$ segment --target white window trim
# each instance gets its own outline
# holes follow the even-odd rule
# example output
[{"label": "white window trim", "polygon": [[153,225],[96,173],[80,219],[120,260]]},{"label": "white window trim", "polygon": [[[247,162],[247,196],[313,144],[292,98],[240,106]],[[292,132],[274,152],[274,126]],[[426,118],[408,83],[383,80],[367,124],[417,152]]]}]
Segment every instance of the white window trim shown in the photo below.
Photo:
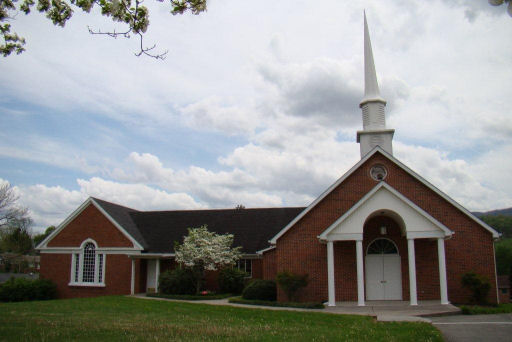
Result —
[{"label": "white window trim", "polygon": [[[90,239],[86,239],[81,245],[80,249],[76,252],[71,254],[71,266],[70,279],[69,286],[100,287],[105,287],[106,254],[98,250],[98,245],[94,240]],[[93,243],[95,247],[95,257],[94,282],[84,282],[82,276],[83,278],[83,271],[84,249],[85,245],[89,243]],[[103,255],[101,282],[99,280],[99,255]],[[75,281],[76,277],[76,257],[77,253],[79,256],[78,281]]]},{"label": "white window trim", "polygon": [[[238,269],[247,273],[249,275],[245,278],[252,278],[252,259],[244,258],[242,258],[237,261],[237,269]],[[251,264],[251,271],[249,272],[247,272],[247,262],[248,260]],[[241,260],[245,260],[244,264],[244,268],[243,271],[240,267],[240,262]]]}]

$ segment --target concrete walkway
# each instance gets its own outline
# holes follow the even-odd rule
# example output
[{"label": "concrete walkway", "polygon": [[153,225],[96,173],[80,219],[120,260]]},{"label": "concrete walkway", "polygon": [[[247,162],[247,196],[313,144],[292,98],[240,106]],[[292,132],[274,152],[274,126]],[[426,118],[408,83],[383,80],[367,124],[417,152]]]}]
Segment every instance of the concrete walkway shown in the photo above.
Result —
[{"label": "concrete walkway", "polygon": [[431,322],[431,320],[423,316],[436,316],[458,314],[461,310],[452,305],[442,305],[437,301],[420,301],[418,306],[410,306],[408,301],[367,301],[364,307],[357,306],[357,302],[337,302],[335,307],[330,307],[326,306],[325,309],[309,309],[252,305],[229,303],[228,299],[210,300],[202,300],[188,301],[149,297],[144,294],[138,294],[131,297],[146,299],[170,301],[215,305],[222,305],[255,309],[277,310],[311,312],[315,312],[335,314],[365,315],[374,317],[379,321],[408,321]]}]

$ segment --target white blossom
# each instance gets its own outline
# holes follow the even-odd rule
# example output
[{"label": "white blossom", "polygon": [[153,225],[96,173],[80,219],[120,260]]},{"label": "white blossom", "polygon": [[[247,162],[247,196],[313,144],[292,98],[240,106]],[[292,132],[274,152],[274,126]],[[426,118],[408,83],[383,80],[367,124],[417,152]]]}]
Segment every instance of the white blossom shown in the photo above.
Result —
[{"label": "white blossom", "polygon": [[206,224],[198,228],[189,228],[187,237],[186,235],[182,244],[175,246],[175,260],[186,267],[193,268],[199,268],[203,270],[214,271],[225,266],[234,265],[241,255],[241,247],[231,248],[234,238],[233,234],[228,234],[220,235],[214,232],[209,232]]}]

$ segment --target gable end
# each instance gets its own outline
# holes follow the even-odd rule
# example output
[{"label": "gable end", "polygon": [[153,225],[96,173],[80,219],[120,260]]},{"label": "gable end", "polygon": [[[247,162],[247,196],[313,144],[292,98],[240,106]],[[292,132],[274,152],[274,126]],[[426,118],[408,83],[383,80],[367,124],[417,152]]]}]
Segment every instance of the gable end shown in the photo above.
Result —
[{"label": "gable end", "polygon": [[92,205],[95,209],[115,227],[132,245],[129,249],[138,250],[143,250],[143,248],[136,239],[135,239],[117,222],[92,198],[89,198],[81,205],[60,224],[54,232],[53,232],[36,247],[37,250],[43,251],[51,249],[56,247],[47,246],[55,238],[81,214],[88,208]]}]

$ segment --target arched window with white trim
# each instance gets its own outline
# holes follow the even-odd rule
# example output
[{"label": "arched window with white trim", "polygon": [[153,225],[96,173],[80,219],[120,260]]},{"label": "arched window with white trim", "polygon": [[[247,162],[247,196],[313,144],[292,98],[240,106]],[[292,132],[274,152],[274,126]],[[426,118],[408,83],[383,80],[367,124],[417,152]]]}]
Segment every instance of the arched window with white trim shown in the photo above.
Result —
[{"label": "arched window with white trim", "polygon": [[105,272],[105,261],[106,255],[98,251],[96,242],[91,239],[87,239],[82,244],[79,251],[72,253],[71,274],[71,278],[70,285],[85,286],[105,286],[104,282]]}]

